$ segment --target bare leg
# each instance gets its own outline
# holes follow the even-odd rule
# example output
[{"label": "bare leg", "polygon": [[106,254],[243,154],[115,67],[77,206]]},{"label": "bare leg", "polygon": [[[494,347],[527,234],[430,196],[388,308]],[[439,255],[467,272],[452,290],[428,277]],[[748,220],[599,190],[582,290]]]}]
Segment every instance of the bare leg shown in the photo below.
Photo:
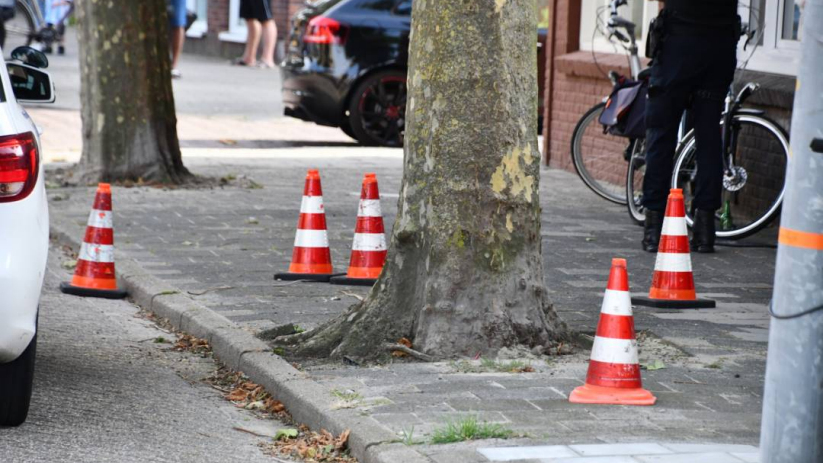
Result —
[{"label": "bare leg", "polygon": [[246,64],[251,66],[256,64],[256,59],[261,32],[261,25],[259,21],[252,19],[247,19],[247,38],[243,60]]},{"label": "bare leg", "polygon": [[177,69],[178,65],[179,58],[182,50],[185,39],[185,32],[184,28],[180,27],[174,27],[171,32],[171,52],[172,56],[171,67],[173,69]]},{"label": "bare leg", "polygon": [[262,24],[262,33],[263,45],[261,57],[261,61],[268,66],[274,66],[274,55],[277,36],[277,29],[274,20],[269,20]]}]

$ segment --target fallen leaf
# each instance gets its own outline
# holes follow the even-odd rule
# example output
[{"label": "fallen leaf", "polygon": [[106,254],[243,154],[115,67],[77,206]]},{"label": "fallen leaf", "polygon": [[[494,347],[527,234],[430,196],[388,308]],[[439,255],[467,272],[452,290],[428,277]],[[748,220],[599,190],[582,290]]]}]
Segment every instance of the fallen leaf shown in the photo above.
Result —
[{"label": "fallen leaf", "polygon": [[666,365],[661,361],[662,360],[656,359],[651,362],[652,363],[645,364],[641,364],[642,368],[650,371],[662,369],[666,369]]},{"label": "fallen leaf", "polygon": [[288,439],[292,438],[296,438],[298,435],[298,430],[291,428],[283,428],[277,430],[274,439],[275,441],[283,439],[284,437]]},{"label": "fallen leaf", "polygon": [[217,141],[220,141],[218,142],[224,145],[233,146],[237,144],[237,142],[236,140],[228,139],[222,139]]},{"label": "fallen leaf", "polygon": [[347,443],[350,434],[350,430],[346,429],[337,439],[335,443],[335,447],[338,449],[341,449],[345,447]]}]

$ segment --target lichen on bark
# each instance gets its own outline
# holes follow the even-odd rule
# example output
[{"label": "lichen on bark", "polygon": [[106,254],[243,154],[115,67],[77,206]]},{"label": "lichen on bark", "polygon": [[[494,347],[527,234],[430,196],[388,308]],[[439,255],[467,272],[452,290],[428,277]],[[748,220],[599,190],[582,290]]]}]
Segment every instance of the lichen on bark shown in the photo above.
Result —
[{"label": "lichen on bark", "polygon": [[413,7],[403,181],[387,261],[380,278],[364,301],[309,333],[280,340],[294,356],[351,358],[361,361],[381,360],[389,354],[384,345],[408,337],[416,350],[441,358],[493,353],[510,346],[547,347],[569,336],[566,325],[559,319],[549,299],[543,282],[537,141],[536,12],[534,0],[465,0],[453,1],[417,0]]}]

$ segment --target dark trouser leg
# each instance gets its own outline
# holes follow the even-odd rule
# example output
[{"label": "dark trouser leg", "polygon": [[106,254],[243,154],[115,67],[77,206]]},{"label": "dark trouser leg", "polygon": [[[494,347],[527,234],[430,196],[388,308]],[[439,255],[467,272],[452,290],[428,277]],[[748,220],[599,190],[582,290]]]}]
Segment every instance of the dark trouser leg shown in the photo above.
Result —
[{"label": "dark trouser leg", "polygon": [[[677,144],[678,125],[684,111],[689,90],[678,84],[666,75],[667,69],[660,69],[652,78],[646,110],[647,137],[646,142],[646,168],[643,186],[643,205],[648,210],[664,212],[670,188],[675,149]],[[670,83],[661,85],[656,84],[656,80]]]},{"label": "dark trouser leg", "polygon": [[723,167],[720,121],[725,93],[722,89],[712,91],[700,91],[696,92],[693,105],[693,111],[695,116],[696,150],[697,171],[696,176],[696,187],[693,205],[696,209],[714,211],[721,207],[721,198]]}]

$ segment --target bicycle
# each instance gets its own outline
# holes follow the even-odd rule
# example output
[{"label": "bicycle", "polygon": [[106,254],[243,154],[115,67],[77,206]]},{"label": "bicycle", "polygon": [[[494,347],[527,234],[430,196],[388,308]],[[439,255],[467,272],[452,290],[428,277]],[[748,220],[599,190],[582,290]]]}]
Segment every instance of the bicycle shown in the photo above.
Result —
[{"label": "bicycle", "polygon": [[[760,88],[757,84],[749,83],[735,96],[730,89],[720,123],[722,129],[724,174],[723,185],[723,206],[717,214],[718,225],[716,235],[720,238],[740,239],[757,232],[770,223],[777,215],[783,198],[786,166],[789,154],[788,136],[782,127],[764,115],[764,111],[741,107],[747,99]],[[598,195],[612,202],[627,206],[630,217],[638,224],[643,224],[642,186],[645,169],[645,140],[621,138],[607,135],[596,123],[592,132],[592,122],[598,119],[606,104],[605,99],[584,114],[575,128],[571,142],[573,163],[583,182]],[[672,188],[683,188],[687,209],[687,224],[692,225],[691,208],[697,168],[695,157],[696,140],[693,130],[688,130],[688,117],[686,113],[681,119],[672,178]],[[640,71],[640,61],[634,35],[636,25],[618,16],[617,9],[627,0],[611,0],[610,5],[610,18],[608,22],[609,40],[616,37],[630,56],[630,67],[634,81],[647,78],[648,70]],[[623,153],[623,158],[628,164],[622,187],[615,180],[618,176],[615,164],[615,147]],[[612,70],[608,77],[615,83],[618,74]],[[601,172],[593,172],[594,166],[601,166]],[[606,173],[602,172],[604,163],[607,167]],[[748,185],[754,187],[743,190]]]},{"label": "bicycle", "polygon": [[[785,177],[789,154],[788,134],[781,126],[766,116],[762,110],[740,107],[759,88],[758,84],[748,83],[736,96],[730,91],[726,99],[721,124],[723,132],[723,173],[722,207],[716,214],[718,225],[716,232],[717,238],[739,239],[752,235],[765,227],[778,215],[785,191]],[[683,189],[686,208],[686,220],[689,227],[693,224],[691,202],[694,196],[697,165],[695,157],[696,143],[694,131],[690,130],[680,140],[676,153],[671,187]],[[645,217],[642,206],[642,180],[645,168],[644,152],[633,156],[629,163],[626,188],[630,215],[637,223],[642,223]],[[753,187],[744,191],[745,186]]]},{"label": "bicycle", "polygon": [[15,4],[15,15],[5,23],[6,35],[4,46],[4,50],[10,51],[20,46],[28,46],[39,38],[39,31],[43,29],[45,25],[45,20],[37,0],[17,0]]}]

